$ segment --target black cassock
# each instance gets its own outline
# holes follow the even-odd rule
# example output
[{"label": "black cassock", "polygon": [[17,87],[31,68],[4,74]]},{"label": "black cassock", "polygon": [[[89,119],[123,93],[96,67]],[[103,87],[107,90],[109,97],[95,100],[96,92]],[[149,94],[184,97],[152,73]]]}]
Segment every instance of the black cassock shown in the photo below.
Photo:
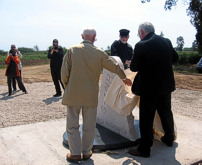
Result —
[{"label": "black cassock", "polygon": [[116,40],[116,42],[115,40],[111,46],[111,56],[116,56],[120,57],[121,60],[124,66],[124,69],[126,69],[129,67],[127,66],[129,65],[125,64],[126,60],[132,61],[131,60],[133,55],[133,51],[132,46],[127,43],[125,44],[122,43],[121,40]]}]

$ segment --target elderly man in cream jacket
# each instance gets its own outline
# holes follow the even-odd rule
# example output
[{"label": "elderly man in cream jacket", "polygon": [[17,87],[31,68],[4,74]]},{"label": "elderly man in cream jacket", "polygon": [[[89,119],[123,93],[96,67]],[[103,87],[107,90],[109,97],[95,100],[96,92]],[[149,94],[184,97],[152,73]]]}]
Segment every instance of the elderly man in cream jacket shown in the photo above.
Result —
[{"label": "elderly man in cream jacket", "polygon": [[[70,47],[64,57],[62,66],[61,71],[61,78],[63,83],[65,87],[65,90],[62,101],[62,104],[67,106],[67,118],[66,131],[67,133],[70,151],[67,155],[67,160],[74,161],[78,161],[85,160],[89,159],[92,155],[92,149],[94,138],[96,124],[97,106],[98,105],[99,79],[102,68],[104,68],[118,75],[122,79],[124,84],[131,86],[132,84],[131,80],[126,78],[126,76],[124,72],[117,63],[113,62],[104,51],[94,46],[93,44],[96,39],[96,31],[93,27],[88,27],[84,29],[82,36],[83,42],[77,45]],[[79,132],[79,114],[82,109],[83,124],[82,131],[82,140]]]}]

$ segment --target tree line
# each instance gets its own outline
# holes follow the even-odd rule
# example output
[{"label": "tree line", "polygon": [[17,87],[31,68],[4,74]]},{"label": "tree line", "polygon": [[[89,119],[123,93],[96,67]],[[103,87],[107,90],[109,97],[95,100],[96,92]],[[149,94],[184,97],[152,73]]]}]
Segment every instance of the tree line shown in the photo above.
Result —
[{"label": "tree line", "polygon": [[[22,54],[26,54],[25,53],[29,55],[30,53],[30,55],[34,53],[37,54],[35,53],[39,54],[39,53],[43,54],[47,54],[50,47],[51,48],[53,47],[51,46],[50,46],[46,49],[48,50],[44,50],[40,51],[38,46],[37,45],[32,48],[22,47],[18,47],[18,49]],[[7,55],[7,52],[9,51],[0,50],[0,55]],[[64,53],[66,53],[68,49],[65,47],[60,46],[63,48]]]}]

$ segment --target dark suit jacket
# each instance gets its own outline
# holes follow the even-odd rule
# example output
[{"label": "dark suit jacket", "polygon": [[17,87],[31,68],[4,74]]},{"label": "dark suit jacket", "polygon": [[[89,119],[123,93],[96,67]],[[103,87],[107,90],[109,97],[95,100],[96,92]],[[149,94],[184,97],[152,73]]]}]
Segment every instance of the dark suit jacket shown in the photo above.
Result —
[{"label": "dark suit jacket", "polygon": [[162,94],[166,94],[175,90],[175,84],[173,71],[172,67],[172,63],[178,61],[179,57],[177,53],[173,47],[169,39],[164,38],[151,32],[151,33],[147,34],[144,39],[139,42],[135,45],[134,54],[133,58],[132,59],[130,67],[131,71],[136,72],[138,72],[133,83],[132,88],[132,92],[137,95],[144,95],[146,96]]},{"label": "dark suit jacket", "polygon": [[121,40],[116,41],[118,40],[114,41],[112,45],[111,46],[111,56],[119,56],[123,64],[125,64],[126,60],[130,60],[129,61],[131,60],[133,55],[133,51],[132,46],[127,43],[125,44],[122,43]]},{"label": "dark suit jacket", "polygon": [[50,67],[53,69],[60,70],[62,65],[64,53],[63,50],[63,48],[59,46],[58,49],[58,53],[55,52],[55,50],[51,56],[50,52],[51,54],[51,50],[52,48],[49,49],[48,53],[48,57],[50,60]]}]

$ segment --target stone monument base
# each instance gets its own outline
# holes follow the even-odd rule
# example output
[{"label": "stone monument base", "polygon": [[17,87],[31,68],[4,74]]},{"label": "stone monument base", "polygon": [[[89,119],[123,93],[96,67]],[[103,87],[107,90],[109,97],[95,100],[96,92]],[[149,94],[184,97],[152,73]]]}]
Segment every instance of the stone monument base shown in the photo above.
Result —
[{"label": "stone monument base", "polygon": [[[140,140],[139,138],[134,141],[129,140],[126,138],[118,134],[113,132],[98,124],[96,124],[95,139],[94,138],[93,150],[110,150],[124,148],[137,145],[140,144]],[[68,146],[68,139],[66,131],[63,135],[63,143]],[[82,130],[82,125],[80,125],[80,130]]]}]

